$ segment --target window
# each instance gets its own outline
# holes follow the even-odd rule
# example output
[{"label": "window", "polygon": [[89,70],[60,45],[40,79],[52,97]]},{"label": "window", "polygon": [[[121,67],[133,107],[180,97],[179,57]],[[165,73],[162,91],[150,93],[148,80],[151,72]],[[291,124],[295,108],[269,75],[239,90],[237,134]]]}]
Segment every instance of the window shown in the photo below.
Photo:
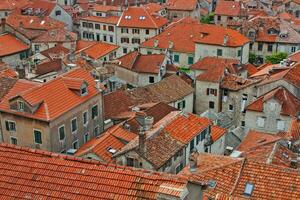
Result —
[{"label": "window", "polygon": [[190,152],[192,152],[192,150],[193,150],[195,146],[194,142],[194,138],[190,143]]},{"label": "window", "polygon": [[6,126],[6,130],[9,131],[16,131],[16,123],[12,121],[5,121]]},{"label": "window", "polygon": [[174,62],[179,63],[179,55],[174,55]]},{"label": "window", "polygon": [[103,25],[103,30],[107,31],[106,30],[106,25]]},{"label": "window", "polygon": [[154,83],[155,81],[154,77],[153,76],[149,76],[149,83]]},{"label": "window", "polygon": [[184,109],[186,105],[186,104],[185,100],[183,100],[177,103],[177,108],[180,110]]},{"label": "window", "polygon": [[88,23],[87,22],[83,22],[82,25],[82,27],[88,27]]},{"label": "window", "polygon": [[95,29],[96,29],[100,30],[100,24],[95,24]]},{"label": "window", "polygon": [[183,168],[183,164],[181,162],[176,168],[176,174],[178,174]]},{"label": "window", "polygon": [[197,146],[201,140],[201,134],[199,134],[198,136],[197,134],[196,141]]},{"label": "window", "polygon": [[105,41],[107,41],[107,36],[105,35],[103,35],[103,41],[107,42]]},{"label": "window", "polygon": [[96,126],[94,129],[94,136],[97,136],[99,133],[99,126]]},{"label": "window", "polygon": [[19,112],[20,111],[24,111],[24,102],[22,101],[17,101],[18,107]]},{"label": "window", "polygon": [[150,32],[149,29],[146,29],[145,31],[146,35],[149,35]]},{"label": "window", "polygon": [[245,127],[245,121],[241,121],[241,126],[244,127]]},{"label": "window", "polygon": [[88,123],[88,111],[85,111],[83,114],[83,125],[87,125]]},{"label": "window", "polygon": [[93,29],[94,25],[93,27],[93,23],[88,23],[88,27],[92,29]]},{"label": "window", "polygon": [[253,43],[250,43],[249,48],[251,51],[253,48]]},{"label": "window", "polygon": [[257,118],[257,122],[256,122],[258,127],[264,127],[265,122],[265,118],[263,117],[259,117]]},{"label": "window", "polygon": [[81,95],[83,96],[87,94],[87,86],[85,84],[81,89]]},{"label": "window", "polygon": [[55,10],[55,15],[58,16],[62,15],[61,14],[61,10],[57,10],[56,12]]},{"label": "window", "polygon": [[132,44],[140,44],[140,39],[136,38],[132,38]]},{"label": "window", "polygon": [[114,42],[113,37],[114,36],[109,36],[111,44],[112,43]]},{"label": "window", "polygon": [[67,0],[64,0],[64,4],[67,5],[68,4]]},{"label": "window", "polygon": [[268,46],[267,50],[270,52],[274,51],[273,50],[273,45],[272,44],[268,44]]},{"label": "window", "polygon": [[127,157],[126,160],[126,165],[132,167],[134,166],[134,159],[132,158]]},{"label": "window", "polygon": [[294,46],[291,47],[291,52],[296,52],[296,47]]},{"label": "window", "polygon": [[85,144],[88,140],[89,142],[89,133],[85,133],[84,136],[84,142]]},{"label": "window", "polygon": [[74,141],[72,145],[73,149],[78,149],[78,140]]},{"label": "window", "polygon": [[38,45],[34,45],[35,52],[39,52],[40,46]]},{"label": "window", "polygon": [[285,129],[285,121],[278,119],[277,122],[277,130],[284,131]]},{"label": "window", "polygon": [[247,182],[245,186],[244,193],[244,195],[251,196],[253,192],[254,186],[254,184],[250,183]]},{"label": "window", "polygon": [[234,109],[233,105],[230,104],[229,107],[229,111],[233,111]]},{"label": "window", "polygon": [[210,109],[214,109],[214,102],[212,101],[209,102],[209,107]]},{"label": "window", "polygon": [[114,27],[112,26],[108,26],[108,31],[113,32],[114,32]]},{"label": "window", "polygon": [[94,105],[92,108],[92,119],[96,119],[94,118],[98,117],[98,105]]},{"label": "window", "polygon": [[10,139],[10,143],[14,145],[17,145],[18,144],[17,139],[18,138],[12,137]]},{"label": "window", "polygon": [[129,38],[121,38],[121,43],[129,43]]},{"label": "window", "polygon": [[42,144],[42,135],[41,131],[37,130],[34,130],[34,142],[37,144]]},{"label": "window", "polygon": [[222,56],[222,49],[217,49],[217,56]]},{"label": "window", "polygon": [[147,55],[151,55],[153,53],[151,51],[147,51]]},{"label": "window", "polygon": [[140,30],[138,29],[132,29],[132,34],[139,34],[140,32]]},{"label": "window", "polygon": [[258,51],[262,51],[263,49],[263,43],[258,43]]},{"label": "window", "polygon": [[123,54],[127,54],[127,48],[123,48]]},{"label": "window", "polygon": [[100,34],[96,34],[96,40],[99,41],[100,41]]},{"label": "window", "polygon": [[75,118],[71,120],[71,131],[72,133],[76,131],[77,131],[77,118]]},{"label": "window", "polygon": [[179,156],[180,158],[183,154],[183,152],[184,151],[181,150],[177,151],[174,157],[174,161],[176,161]]},{"label": "window", "polygon": [[188,59],[188,64],[191,65],[194,63],[194,57],[189,56]]},{"label": "window", "polygon": [[58,128],[59,136],[59,140],[61,141],[65,139],[65,126],[63,125]]},{"label": "window", "polygon": [[221,16],[217,16],[217,20],[220,21],[221,20]]},{"label": "window", "polygon": [[238,50],[237,55],[239,58],[241,55],[241,50]]},{"label": "window", "polygon": [[203,141],[205,138],[208,132],[207,129],[203,131],[202,131],[200,135],[200,141]]},{"label": "window", "polygon": [[218,89],[207,88],[207,92],[206,90],[207,95],[212,95],[217,96],[218,91],[216,90]]},{"label": "window", "polygon": [[102,17],[102,13],[98,12],[97,11],[96,16]]},{"label": "window", "polygon": [[121,33],[128,33],[128,29],[126,28],[121,28]]}]

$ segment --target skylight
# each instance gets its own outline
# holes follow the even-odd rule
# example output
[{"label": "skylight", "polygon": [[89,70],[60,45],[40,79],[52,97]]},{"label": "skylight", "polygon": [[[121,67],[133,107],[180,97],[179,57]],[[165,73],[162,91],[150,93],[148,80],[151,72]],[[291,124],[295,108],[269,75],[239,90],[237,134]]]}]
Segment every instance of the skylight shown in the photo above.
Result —
[{"label": "skylight", "polygon": [[254,184],[247,182],[245,187],[244,194],[244,195],[251,196],[253,192],[254,188]]},{"label": "skylight", "polygon": [[113,154],[114,154],[118,151],[110,147],[106,150],[109,150],[107,151]]},{"label": "skylight", "polygon": [[214,189],[215,188],[217,183],[216,182],[215,180],[209,180],[208,183],[208,187],[212,189]]}]

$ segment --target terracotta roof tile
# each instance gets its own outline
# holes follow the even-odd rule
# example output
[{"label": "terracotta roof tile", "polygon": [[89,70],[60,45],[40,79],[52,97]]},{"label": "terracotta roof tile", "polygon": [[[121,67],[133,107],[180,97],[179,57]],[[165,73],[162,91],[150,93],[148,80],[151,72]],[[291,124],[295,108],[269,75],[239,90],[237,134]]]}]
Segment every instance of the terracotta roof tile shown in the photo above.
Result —
[{"label": "terracotta roof tile", "polygon": [[[244,36],[237,31],[215,25],[200,24],[198,21],[191,18],[183,18],[176,22],[171,23],[162,33],[142,43],[140,47],[156,48],[163,49],[168,49],[170,44],[169,42],[173,43],[172,51],[194,53],[195,51],[195,43],[200,43],[212,45],[224,46],[224,36],[228,35],[228,41],[226,46],[234,46],[232,47],[241,46],[245,44],[250,41]],[[154,44],[157,39],[159,46],[155,47]]]},{"label": "terracotta roof tile", "polygon": [[69,53],[70,50],[66,48],[61,45],[56,45],[56,46],[40,52],[43,56],[45,56],[50,59],[53,59],[54,57],[63,56]]},{"label": "terracotta roof tile", "polygon": [[119,17],[115,16],[102,17],[92,16],[86,16],[88,17],[84,17],[80,18],[81,20],[90,21],[102,23],[117,25],[118,21],[119,21]]},{"label": "terracotta roof tile", "polygon": [[227,16],[241,16],[242,12],[241,2],[233,1],[232,1],[221,0],[217,2],[215,12],[216,15]]},{"label": "terracotta roof tile", "polygon": [[[0,104],[0,110],[3,112],[7,112],[31,118],[47,121],[53,120],[61,115],[95,96],[99,94],[99,93],[95,87],[95,83],[93,77],[86,71],[80,68],[77,68],[73,70],[60,76],[53,80],[43,84],[38,85],[30,82],[29,86],[25,87],[20,90],[19,84],[23,83],[20,79],[17,83],[4,98],[4,100]],[[12,110],[9,107],[9,100],[18,96],[19,96],[27,102],[32,105],[40,105],[37,109],[33,114],[29,113],[23,113]],[[81,83],[84,81],[88,83],[88,94],[82,97],[74,93],[73,89],[78,89],[79,82]],[[62,98],[65,101],[61,101]]]},{"label": "terracotta roof tile", "polygon": [[221,86],[222,88],[230,90],[239,90],[247,87],[251,85],[259,82],[261,80],[249,79],[245,79],[245,78],[234,75],[228,74],[227,76],[226,74],[222,81]]},{"label": "terracotta roof tile", "polygon": [[81,52],[85,53],[83,54],[85,55],[95,60],[96,60],[118,49],[119,47],[119,46],[107,43],[101,42],[97,42],[96,44],[92,45]]},{"label": "terracotta roof tile", "polygon": [[118,59],[120,62],[119,66],[136,72],[141,73],[151,73],[156,74],[160,73],[160,68],[158,67],[162,65],[164,61],[166,56],[163,54],[142,55],[135,51],[134,51],[123,56]]},{"label": "terracotta roof tile", "polygon": [[17,38],[10,34],[3,34],[5,35],[0,35],[0,57],[2,57],[18,53],[28,50],[30,47]]},{"label": "terracotta roof tile", "polygon": [[36,74],[38,75],[42,75],[52,72],[57,72],[61,70],[62,68],[62,63],[61,59],[54,59],[56,60],[52,60],[48,62],[44,62],[37,65],[36,68]]},{"label": "terracotta roof tile", "polygon": [[[207,181],[216,181],[215,187],[209,188],[203,192],[207,197],[214,198],[220,193],[232,196],[239,199],[260,199],[264,200],[271,199],[280,199],[284,200],[293,199],[300,199],[299,181],[300,175],[299,171],[293,169],[254,161],[256,160],[239,159],[237,161],[207,170],[204,168],[199,167],[197,172],[190,175],[192,177],[196,180]],[[252,195],[244,195],[245,187],[247,183],[255,185],[251,194]]]},{"label": "terracotta roof tile", "polygon": [[[188,180],[182,177],[129,168],[127,167],[120,167],[113,165],[105,165],[100,162],[53,153],[40,150],[36,150],[23,147],[19,147],[6,144],[0,144],[0,153],[2,170],[1,177],[2,183],[0,189],[1,197],[6,199],[11,198],[42,198],[47,197],[53,199],[63,198],[70,199],[133,199],[137,198],[144,199],[158,199],[158,193],[163,193],[174,198],[178,198],[184,195]],[[163,188],[169,188],[164,191]]]},{"label": "terracotta roof tile", "polygon": [[12,87],[16,84],[17,80],[18,79],[7,77],[1,77],[0,80],[0,101],[1,101],[3,97],[7,94]]},{"label": "terracotta roof tile", "polygon": [[49,30],[46,32],[40,35],[32,41],[38,43],[57,42],[58,43],[71,42],[75,42],[77,39],[77,34],[72,32],[66,31],[68,30],[63,29],[59,28],[61,29],[55,29]]},{"label": "terracotta roof tile", "polygon": [[124,10],[122,14],[118,23],[118,26],[123,27],[129,27],[144,28],[157,29],[167,25],[168,21],[167,19],[158,15],[154,15],[149,13],[144,7],[129,7],[128,9]]},{"label": "terracotta roof tile", "polygon": [[168,10],[178,10],[189,11],[196,10],[198,4],[198,0],[191,0],[187,1],[183,0],[168,0],[166,5]]},{"label": "terracotta roof tile", "polygon": [[286,89],[282,87],[278,87],[267,93],[258,97],[258,99],[248,105],[246,109],[249,110],[259,112],[263,112],[263,106],[265,102],[273,98],[281,104],[281,115],[294,116],[296,116],[300,110],[300,100]]},{"label": "terracotta roof tile", "polygon": [[218,140],[220,138],[225,134],[226,134],[227,130],[227,129],[217,126],[215,126],[215,125],[211,127],[211,133],[212,139],[214,142]]}]

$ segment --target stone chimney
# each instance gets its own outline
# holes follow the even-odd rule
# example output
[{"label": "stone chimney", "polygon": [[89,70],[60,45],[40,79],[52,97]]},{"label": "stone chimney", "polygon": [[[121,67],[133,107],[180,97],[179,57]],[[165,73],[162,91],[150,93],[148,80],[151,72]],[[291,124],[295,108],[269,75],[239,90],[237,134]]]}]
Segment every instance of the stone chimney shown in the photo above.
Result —
[{"label": "stone chimney", "polygon": [[144,155],[146,152],[146,143],[145,145],[146,141],[146,135],[145,131],[143,127],[140,127],[139,130],[139,137],[138,135],[139,139],[139,150],[142,155]]},{"label": "stone chimney", "polygon": [[191,173],[193,173],[197,171],[198,167],[198,160],[197,160],[199,156],[199,154],[196,149],[193,149],[192,152],[189,157],[189,162],[190,166],[189,169]]},{"label": "stone chimney", "polygon": [[159,43],[158,39],[154,39],[154,47],[157,48],[159,44]]},{"label": "stone chimney", "polygon": [[169,41],[169,43],[168,48],[171,49],[174,47],[174,43],[171,41]]},{"label": "stone chimney", "polygon": [[225,47],[227,44],[229,39],[228,35],[224,35],[224,39],[223,44]]}]

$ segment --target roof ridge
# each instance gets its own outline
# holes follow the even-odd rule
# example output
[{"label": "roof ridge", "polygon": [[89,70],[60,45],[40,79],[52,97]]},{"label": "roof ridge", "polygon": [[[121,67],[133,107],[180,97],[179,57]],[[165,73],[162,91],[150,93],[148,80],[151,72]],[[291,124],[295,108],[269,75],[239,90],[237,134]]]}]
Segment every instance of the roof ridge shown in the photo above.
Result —
[{"label": "roof ridge", "polygon": [[228,194],[232,195],[236,189],[243,173],[243,171],[245,164],[247,160],[245,157],[242,161],[242,163],[237,177],[234,184],[232,189],[230,193]]}]

